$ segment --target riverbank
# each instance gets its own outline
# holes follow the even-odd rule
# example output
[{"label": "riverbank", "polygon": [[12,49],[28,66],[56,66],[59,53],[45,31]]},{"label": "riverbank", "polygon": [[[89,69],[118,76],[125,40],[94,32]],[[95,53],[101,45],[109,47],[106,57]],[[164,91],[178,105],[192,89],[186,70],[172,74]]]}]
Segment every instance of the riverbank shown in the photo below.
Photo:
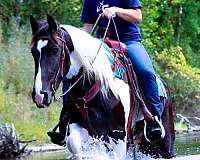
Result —
[{"label": "riverbank", "polygon": [[66,149],[67,148],[58,145],[52,144],[42,144],[44,145],[32,146],[27,147],[27,150],[30,151],[37,153],[38,152],[46,152],[61,151],[65,151]]}]

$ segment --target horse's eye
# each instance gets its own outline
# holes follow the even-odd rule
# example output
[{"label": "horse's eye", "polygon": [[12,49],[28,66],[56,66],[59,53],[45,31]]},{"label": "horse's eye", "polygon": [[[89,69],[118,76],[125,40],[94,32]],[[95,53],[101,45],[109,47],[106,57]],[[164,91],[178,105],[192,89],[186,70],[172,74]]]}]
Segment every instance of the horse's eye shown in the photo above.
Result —
[{"label": "horse's eye", "polygon": [[57,54],[58,52],[58,48],[54,47],[52,50],[53,55],[54,54]]}]

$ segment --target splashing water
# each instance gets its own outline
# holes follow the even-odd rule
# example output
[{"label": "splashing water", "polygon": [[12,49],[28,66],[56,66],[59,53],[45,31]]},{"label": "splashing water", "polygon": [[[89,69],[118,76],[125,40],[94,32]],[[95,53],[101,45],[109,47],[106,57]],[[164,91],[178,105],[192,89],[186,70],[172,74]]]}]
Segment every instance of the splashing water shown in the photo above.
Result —
[{"label": "splashing water", "polygon": [[[115,148],[116,144],[112,139],[110,139],[110,143],[107,143],[101,139],[92,138],[88,138],[90,139],[86,142],[84,144],[82,147],[82,154],[79,156],[83,158],[83,160],[134,160],[154,160],[149,156],[145,155],[140,152],[136,151],[136,154],[134,149],[130,149],[127,154],[126,157],[126,159],[120,158],[120,147],[117,151]],[[75,158],[70,158],[71,159],[77,159]]]},{"label": "splashing water", "polygon": [[[83,157],[83,160],[119,160],[119,158],[117,154],[121,149],[119,146],[119,150],[114,151],[112,145],[110,144],[106,144],[106,146],[104,141],[100,139],[91,138],[84,144],[82,149],[83,151],[81,157]],[[200,160],[200,148],[199,137],[200,139],[199,133],[195,133],[197,134],[188,134],[175,137],[177,138],[175,147],[177,152],[177,157],[171,159],[175,160]],[[39,146],[38,150],[31,148],[29,149],[36,151],[36,152],[26,157],[22,158],[22,160],[36,160],[34,159],[41,160],[65,160],[63,159],[70,160],[77,160],[77,159],[70,157],[69,152],[63,148],[62,147],[62,151],[55,152],[49,151],[51,152],[46,152],[48,149],[44,146],[42,146],[42,150]],[[154,159],[149,156],[145,155],[140,152],[139,152],[137,148],[133,148],[128,151],[126,159],[125,158],[122,160],[166,160],[164,159]],[[50,149],[55,149],[56,146],[49,146]],[[45,152],[39,152],[40,151],[41,151],[44,150]],[[192,147],[191,144],[195,144]],[[184,147],[186,144],[187,148]],[[189,148],[191,150],[188,152]],[[185,141],[190,141],[188,142]],[[194,155],[191,154],[196,154]]]}]

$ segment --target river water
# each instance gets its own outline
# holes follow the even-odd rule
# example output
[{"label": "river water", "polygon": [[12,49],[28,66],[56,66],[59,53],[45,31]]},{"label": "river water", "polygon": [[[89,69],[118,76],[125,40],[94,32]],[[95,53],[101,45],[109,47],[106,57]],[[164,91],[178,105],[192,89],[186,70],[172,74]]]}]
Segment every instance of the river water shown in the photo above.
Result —
[{"label": "river water", "polygon": [[[200,160],[200,133],[198,132],[196,133],[186,133],[180,134],[176,136],[176,141],[175,145],[177,157],[173,159],[176,160]],[[28,156],[26,156],[19,159],[21,160],[68,160],[70,159],[68,153],[67,153],[64,151],[56,151],[52,152],[43,152],[33,153]],[[99,151],[92,153],[97,155],[92,156],[94,157],[98,157],[98,159],[99,160],[111,160],[111,158],[107,157],[104,154],[102,150],[103,149],[98,149]],[[137,160],[152,160],[149,156],[141,155],[143,154],[138,153]],[[97,158],[87,158],[84,160],[96,160]],[[127,160],[131,160],[134,158],[130,156]],[[91,151],[89,150],[87,154],[91,155]],[[113,159],[116,160],[118,159]]]}]

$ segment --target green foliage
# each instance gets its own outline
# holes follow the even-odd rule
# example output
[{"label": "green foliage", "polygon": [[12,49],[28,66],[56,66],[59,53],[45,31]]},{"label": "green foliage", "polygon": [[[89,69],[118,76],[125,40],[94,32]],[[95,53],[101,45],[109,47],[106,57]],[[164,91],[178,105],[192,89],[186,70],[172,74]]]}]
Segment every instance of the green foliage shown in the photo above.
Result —
[{"label": "green foliage", "polygon": [[179,45],[178,46],[182,47],[185,56],[189,64],[196,67],[200,67],[200,61],[197,59],[200,58],[200,20],[199,16],[200,10],[200,1],[196,0],[192,1],[179,0],[165,1],[152,0],[144,1],[142,0],[143,8],[143,22],[141,27],[143,36],[144,42],[148,48],[151,54],[155,54],[155,51],[160,51],[171,46]]},{"label": "green foliage", "polygon": [[6,94],[5,94],[2,86],[4,86],[4,84],[3,80],[0,79],[0,115],[2,113],[5,107],[6,99]]},{"label": "green foliage", "polygon": [[5,46],[5,44],[0,44],[0,57],[1,57],[0,61],[1,71],[0,71],[3,81],[5,82],[4,87],[7,91],[15,92],[16,94],[21,93],[27,93],[31,90],[26,88],[31,88],[32,80],[33,74],[32,76],[33,70],[33,63],[29,47],[29,42],[27,41],[28,37],[30,40],[30,35],[29,38],[26,34],[27,30],[23,28],[23,29],[19,30],[19,29],[13,26],[11,29],[10,33],[13,37],[9,39],[8,40]]},{"label": "green foliage", "polygon": [[[191,66],[187,64],[186,60],[181,48],[179,47],[172,47],[169,49],[165,49],[158,54],[158,52],[155,59],[156,59],[159,64],[161,64],[162,70],[161,74],[167,81],[170,87],[172,93],[174,97],[175,101],[176,110],[179,111],[183,111],[187,112],[188,110],[194,115],[198,115],[199,110],[200,94],[200,69],[198,68],[191,67]],[[197,111],[194,113],[191,111]]]},{"label": "green foliage", "polygon": [[186,66],[186,60],[183,53],[181,48],[179,47],[172,47],[169,49],[164,49],[159,55],[158,53],[156,57],[159,62],[162,66],[162,67],[164,70],[169,68],[177,69],[178,71],[178,69]]},{"label": "green foliage", "polygon": [[187,125],[184,124],[179,122],[175,122],[174,126],[175,124],[175,129],[178,130],[187,130],[188,129]]},{"label": "green foliage", "polygon": [[45,110],[39,109],[32,103],[31,98],[24,95],[16,95],[11,93],[6,95],[6,103],[4,104],[4,108],[0,115],[1,122],[12,123],[15,125],[17,132],[22,133],[24,134],[23,139],[33,139],[37,140],[37,143],[41,142],[48,141],[48,138],[46,132],[49,130],[57,123],[60,110],[60,109],[57,104],[52,105],[50,108]]},{"label": "green foliage", "polygon": [[50,14],[56,18],[59,22],[67,24],[80,25],[80,21],[76,18],[80,16],[81,5],[80,5],[82,1],[80,0],[72,0],[74,1],[66,0],[59,0],[61,1],[55,0],[41,0],[33,1],[30,0],[26,1],[22,2],[24,3],[19,4],[20,9],[19,16],[21,16],[24,21],[25,21],[30,17],[28,16],[32,14],[38,18],[42,19],[46,18],[46,14]]}]

